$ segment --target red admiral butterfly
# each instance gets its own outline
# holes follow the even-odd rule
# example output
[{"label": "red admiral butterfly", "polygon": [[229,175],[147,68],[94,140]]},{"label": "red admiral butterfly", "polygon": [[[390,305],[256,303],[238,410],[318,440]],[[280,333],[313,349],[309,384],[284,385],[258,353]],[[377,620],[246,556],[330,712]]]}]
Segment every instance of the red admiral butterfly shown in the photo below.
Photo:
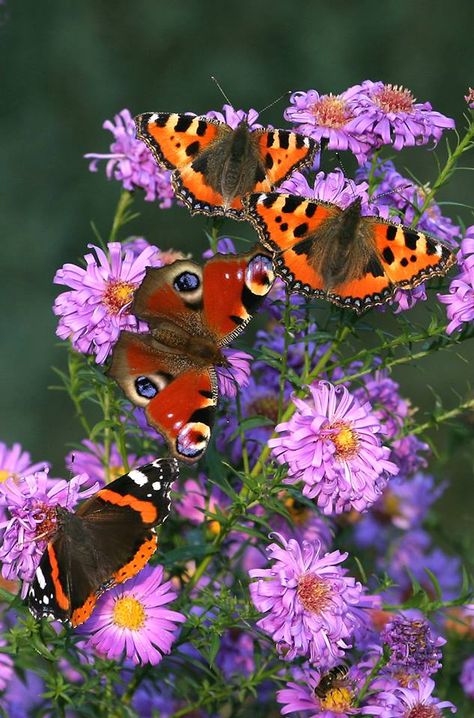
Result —
[{"label": "red admiral butterfly", "polygon": [[178,462],[172,458],[158,460],[129,472],[110,483],[86,501],[73,513],[62,507],[56,507],[57,528],[42,557],[28,595],[29,608],[37,619],[45,615],[79,626],[90,617],[98,597],[106,590],[135,576],[147,563],[157,548],[157,540],[154,527],[164,522],[169,513],[171,484],[178,478]]}]

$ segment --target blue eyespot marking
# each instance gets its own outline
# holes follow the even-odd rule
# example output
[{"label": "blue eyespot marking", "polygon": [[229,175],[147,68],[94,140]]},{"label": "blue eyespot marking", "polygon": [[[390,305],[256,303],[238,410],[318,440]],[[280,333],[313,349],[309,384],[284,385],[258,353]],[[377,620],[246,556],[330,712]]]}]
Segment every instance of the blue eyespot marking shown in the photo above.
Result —
[{"label": "blue eyespot marking", "polygon": [[148,378],[143,376],[139,376],[135,381],[135,387],[138,394],[142,397],[147,399],[151,399],[157,395],[159,391],[156,385]]},{"label": "blue eyespot marking", "polygon": [[191,272],[186,271],[176,277],[174,281],[174,287],[177,291],[182,292],[186,292],[193,291],[199,288],[200,284],[200,280],[199,276]]}]

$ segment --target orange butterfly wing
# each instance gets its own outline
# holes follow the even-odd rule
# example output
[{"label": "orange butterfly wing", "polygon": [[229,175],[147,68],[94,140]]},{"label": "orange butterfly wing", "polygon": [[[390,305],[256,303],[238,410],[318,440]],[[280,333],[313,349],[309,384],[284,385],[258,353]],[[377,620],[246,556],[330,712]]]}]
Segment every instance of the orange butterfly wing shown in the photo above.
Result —
[{"label": "orange butterfly wing", "polygon": [[172,170],[183,167],[193,161],[198,153],[209,146],[217,137],[220,129],[225,131],[226,126],[216,121],[210,121],[206,118],[192,115],[173,113],[157,112],[159,113],[145,113],[137,116],[135,120],[137,131],[137,138],[143,141],[148,147],[161,167]]},{"label": "orange butterfly wing", "polygon": [[266,180],[255,184],[254,192],[267,192],[280,184],[293,172],[312,164],[319,146],[312,138],[287,130],[279,130],[266,129],[262,130],[256,130],[251,134],[258,137],[258,146],[262,162],[265,168]]}]

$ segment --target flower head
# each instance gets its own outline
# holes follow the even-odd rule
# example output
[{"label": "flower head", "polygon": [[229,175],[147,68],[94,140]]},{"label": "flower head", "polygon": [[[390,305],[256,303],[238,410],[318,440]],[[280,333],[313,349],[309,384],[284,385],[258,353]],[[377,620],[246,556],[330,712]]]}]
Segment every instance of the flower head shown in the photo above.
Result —
[{"label": "flower head", "polygon": [[389,144],[398,151],[406,146],[425,145],[432,137],[436,144],[446,129],[454,129],[455,124],[453,120],[433,110],[430,103],[417,103],[410,90],[398,85],[385,84],[381,82],[364,81],[361,86],[357,98],[357,103],[354,109],[355,118],[353,123],[354,131],[375,138],[377,146]]},{"label": "flower head", "polygon": [[96,173],[99,160],[107,160],[106,173],[108,179],[114,178],[122,183],[124,189],[132,191],[138,188],[145,191],[145,200],[150,201],[158,200],[160,208],[168,208],[172,205],[174,194],[170,180],[171,172],[159,168],[150,151],[142,141],[136,139],[136,132],[135,123],[129,110],[124,109],[114,116],[114,121],[107,120],[103,123],[103,128],[110,131],[114,137],[109,153],[88,153],[84,157],[92,160],[89,165],[89,170]]},{"label": "flower head", "polygon": [[461,270],[459,274],[454,278],[450,284],[448,294],[438,294],[438,298],[447,308],[447,314],[449,321],[446,331],[449,335],[462,328],[463,324],[470,324],[474,318],[474,224],[467,229],[465,238],[461,241],[461,248],[458,258],[460,260]]},{"label": "flower head", "polygon": [[49,479],[47,472],[38,472],[33,475],[27,475],[19,480],[9,479],[0,486],[0,505],[8,510],[9,518],[0,524],[3,529],[3,543],[0,549],[0,560],[2,564],[2,575],[9,580],[19,578],[24,581],[22,594],[26,595],[27,585],[32,579],[48,540],[55,531],[57,523],[56,507],[60,506],[72,511],[79,500],[88,497],[97,491],[97,484],[89,488],[89,477],[84,474],[75,476],[69,481]]},{"label": "flower head", "polygon": [[2,442],[0,442],[0,483],[10,478],[18,479],[23,476],[48,469],[50,464],[46,462],[40,462],[32,464],[29,452],[23,450],[20,444],[16,443],[10,448]]},{"label": "flower head", "polygon": [[414,677],[427,676],[438,671],[441,667],[441,654],[440,647],[446,643],[445,639],[439,636],[434,636],[429,623],[424,619],[410,619],[404,616],[395,616],[386,626],[381,635],[381,639],[389,648],[390,656],[387,668],[395,674],[399,671]]},{"label": "flower head", "polygon": [[259,114],[255,109],[251,108],[246,112],[240,109],[236,110],[231,104],[224,104],[222,112],[216,111],[208,111],[205,116],[214,119],[218,120],[229,125],[234,130],[240,123],[244,122],[250,130],[262,128],[262,125],[256,122],[258,118]]},{"label": "flower head", "polygon": [[276,533],[279,543],[272,543],[267,550],[270,559],[275,561],[269,569],[253,569],[248,572],[255,581],[250,584],[251,598],[258,611],[267,614],[256,624],[272,636],[281,654],[290,661],[297,655],[309,656],[310,660],[326,666],[332,665],[344,655],[344,650],[350,647],[354,631],[366,622],[364,610],[366,599],[362,585],[347,575],[347,571],[339,566],[348,556],[337,551],[321,555],[319,543],[299,542],[293,539],[288,540]]},{"label": "flower head", "polygon": [[86,268],[71,264],[66,264],[56,272],[53,282],[71,287],[71,290],[60,294],[54,302],[53,312],[60,317],[56,333],[62,339],[71,338],[72,344],[76,350],[85,354],[95,354],[97,363],[102,364],[107,358],[121,331],[125,329],[132,331],[146,331],[147,325],[128,312],[135,291],[143,280],[147,266],[161,266],[161,262],[156,255],[156,247],[149,246],[137,256],[130,250],[123,250],[120,243],[108,243],[108,254],[98,247],[88,245],[96,251],[85,256]]},{"label": "flower head", "polygon": [[452,713],[456,712],[456,707],[449,701],[440,701],[432,695],[433,690],[435,686],[434,682],[431,678],[425,677],[416,682],[412,687],[406,688],[399,686],[394,687],[389,693],[382,693],[381,697],[386,698],[388,706],[390,710],[390,718],[442,718],[444,708],[449,709]]},{"label": "flower head", "polygon": [[105,593],[99,600],[94,612],[80,631],[90,634],[86,645],[93,648],[100,654],[112,660],[120,660],[123,654],[134,663],[148,663],[155,665],[161,661],[164,654],[168,654],[175,639],[178,624],[186,621],[185,616],[164,606],[176,599],[176,592],[170,581],[163,582],[163,570],[162,566],[152,567],[147,565],[137,576]]},{"label": "flower head", "polygon": [[468,93],[464,98],[470,109],[473,110],[474,108],[474,90],[473,88],[469,88],[469,92]]},{"label": "flower head", "polygon": [[320,381],[309,386],[310,397],[306,399],[294,398],[295,412],[290,420],[277,425],[276,430],[281,436],[268,442],[279,463],[288,463],[288,476],[285,483],[304,482],[303,495],[313,499],[325,514],[338,513],[352,509],[359,511],[363,510],[375,502],[386,484],[386,474],[398,474],[398,468],[388,460],[389,449],[382,445],[378,435],[382,428],[369,403],[361,403],[342,386],[336,387],[328,382]]},{"label": "flower head", "polygon": [[250,378],[250,363],[252,356],[246,352],[228,348],[225,348],[223,353],[228,363],[228,366],[216,368],[219,391],[222,395],[232,398],[236,396],[238,389],[247,386]]},{"label": "flower head", "polygon": [[298,126],[299,131],[312,137],[319,142],[325,138],[328,142],[328,148],[332,150],[349,150],[356,156],[360,164],[366,160],[373,144],[368,134],[359,132],[354,122],[360,87],[357,85],[338,95],[321,95],[315,90],[310,90],[306,92],[299,91],[292,94],[290,98],[291,105],[285,111],[284,116],[286,120]]}]

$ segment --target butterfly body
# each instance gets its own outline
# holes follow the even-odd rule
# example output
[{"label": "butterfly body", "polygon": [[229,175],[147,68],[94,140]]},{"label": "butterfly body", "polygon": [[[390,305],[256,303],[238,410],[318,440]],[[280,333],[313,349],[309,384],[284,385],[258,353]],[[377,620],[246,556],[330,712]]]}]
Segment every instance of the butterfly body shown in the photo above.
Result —
[{"label": "butterfly body", "polygon": [[131,402],[144,409],[149,423],[165,436],[172,454],[181,460],[192,463],[200,458],[208,444],[217,401],[217,378],[215,368],[229,366],[221,349],[240,334],[270,289],[274,278],[272,262],[269,256],[260,250],[244,255],[217,255],[202,267],[188,260],[181,260],[161,268],[148,268],[145,278],[136,293],[132,306],[133,313],[149,324],[150,331],[145,334],[122,332],[113,353],[109,375],[117,381]]},{"label": "butterfly body", "polygon": [[257,230],[262,244],[273,252],[276,274],[284,279],[292,290],[307,296],[323,297],[339,306],[351,308],[359,313],[390,300],[397,288],[411,289],[431,277],[445,274],[455,261],[453,253],[440,242],[422,232],[373,216],[362,215],[360,198],[355,199],[345,210],[334,204],[281,193],[251,194],[245,201],[249,219]]},{"label": "butterfly body", "polygon": [[83,503],[75,513],[60,506],[56,507],[56,525],[35,574],[28,596],[29,608],[36,617],[48,615],[76,626],[84,622],[91,615],[98,597],[107,589],[136,575],[146,564],[156,549],[157,539],[154,528],[165,520],[169,514],[171,484],[178,478],[178,465],[175,459],[159,459],[116,479]]},{"label": "butterfly body", "polygon": [[146,143],[161,167],[173,170],[172,183],[176,194],[188,207],[192,213],[229,216],[242,221],[245,217],[241,198],[251,192],[268,191],[280,184],[292,171],[312,163],[318,145],[310,138],[285,130],[261,129],[250,130],[246,121],[242,121],[234,128],[220,121],[201,116],[172,113],[145,113],[136,117],[137,137]]}]

